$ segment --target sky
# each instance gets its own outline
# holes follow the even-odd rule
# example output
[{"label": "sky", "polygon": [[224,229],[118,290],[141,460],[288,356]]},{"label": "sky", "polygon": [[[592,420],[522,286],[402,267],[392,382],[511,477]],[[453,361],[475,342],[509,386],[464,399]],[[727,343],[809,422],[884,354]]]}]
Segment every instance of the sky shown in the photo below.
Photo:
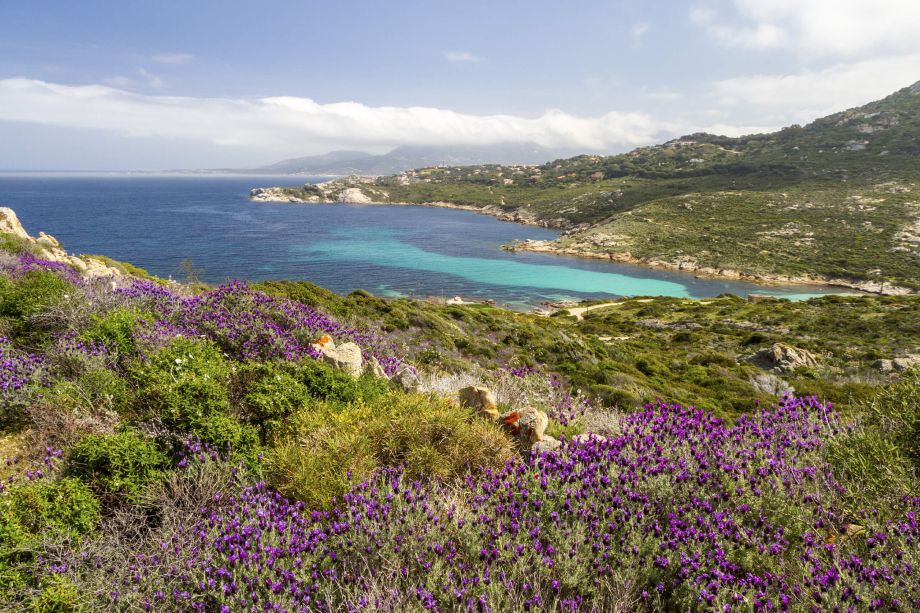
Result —
[{"label": "sky", "polygon": [[604,153],[619,152],[701,130],[730,135],[769,131],[879,99],[920,79],[920,0],[573,0],[564,3],[541,0],[388,1],[228,0],[0,0],[0,170],[148,170],[260,166],[283,159],[345,149],[381,153],[400,145],[485,145],[504,142],[533,142],[549,148]]}]

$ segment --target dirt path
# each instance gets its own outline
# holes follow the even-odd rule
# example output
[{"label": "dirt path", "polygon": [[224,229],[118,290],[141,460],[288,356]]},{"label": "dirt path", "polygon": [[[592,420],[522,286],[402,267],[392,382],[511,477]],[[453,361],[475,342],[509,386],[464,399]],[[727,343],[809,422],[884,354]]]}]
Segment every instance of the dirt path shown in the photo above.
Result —
[{"label": "dirt path", "polygon": [[[618,306],[622,304],[621,300],[616,302],[610,302],[593,305],[585,307],[574,307],[566,309],[569,315],[573,316],[580,321],[584,319],[583,315],[587,312],[606,307]],[[643,299],[637,300],[635,302],[647,303],[653,301],[650,299]]]}]

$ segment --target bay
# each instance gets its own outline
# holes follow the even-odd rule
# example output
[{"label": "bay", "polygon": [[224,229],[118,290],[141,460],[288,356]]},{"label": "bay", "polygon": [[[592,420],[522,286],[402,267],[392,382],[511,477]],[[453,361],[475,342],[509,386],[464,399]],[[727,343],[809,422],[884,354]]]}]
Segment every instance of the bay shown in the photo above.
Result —
[{"label": "bay", "polygon": [[831,288],[792,286],[764,286],[739,281],[696,278],[689,274],[597,260],[587,260],[534,253],[501,251],[501,245],[515,240],[555,238],[556,231],[512,223],[466,211],[416,206],[347,205],[304,205],[249,202],[248,193],[253,186],[298,185],[318,178],[265,176],[192,176],[27,174],[0,176],[0,205],[14,208],[30,234],[44,231],[57,237],[70,252],[102,254],[140,266],[161,277],[182,278],[188,261],[201,279],[216,284],[232,279],[255,281],[273,279],[307,280],[343,294],[360,288],[384,296],[456,296],[477,300],[490,300],[522,310],[546,301],[592,299],[642,295],[704,298],[729,292],[743,297],[753,293],[801,299],[836,291]]}]

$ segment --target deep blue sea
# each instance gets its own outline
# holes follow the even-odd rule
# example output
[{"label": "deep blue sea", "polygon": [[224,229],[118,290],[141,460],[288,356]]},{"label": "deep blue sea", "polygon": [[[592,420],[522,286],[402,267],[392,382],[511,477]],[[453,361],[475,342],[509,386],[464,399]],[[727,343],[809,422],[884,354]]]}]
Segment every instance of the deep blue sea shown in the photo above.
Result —
[{"label": "deep blue sea", "polygon": [[243,176],[55,175],[0,175],[0,205],[13,207],[31,235],[44,231],[58,238],[70,252],[103,254],[138,265],[161,277],[184,278],[182,261],[189,260],[201,279],[215,284],[230,279],[253,280],[282,279],[308,280],[343,294],[361,288],[385,296],[415,295],[489,299],[519,309],[547,301],[641,295],[707,297],[729,292],[742,296],[754,293],[803,298],[832,291],[819,288],[763,286],[748,283],[695,278],[690,274],[655,270],[637,266],[541,254],[504,252],[499,246],[516,239],[551,239],[554,231],[511,223],[464,211],[410,206],[298,205],[249,202],[249,189],[259,186],[303,184],[305,178]]}]

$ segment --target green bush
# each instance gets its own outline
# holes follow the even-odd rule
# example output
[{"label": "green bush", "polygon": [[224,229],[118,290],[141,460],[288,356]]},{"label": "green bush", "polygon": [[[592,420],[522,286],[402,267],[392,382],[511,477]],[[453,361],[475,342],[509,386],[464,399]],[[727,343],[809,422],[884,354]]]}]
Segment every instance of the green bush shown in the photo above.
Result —
[{"label": "green bush", "polygon": [[228,414],[215,413],[203,418],[192,420],[186,426],[189,434],[222,450],[230,452],[237,456],[249,457],[259,444],[259,434],[253,426],[241,423],[239,420]]},{"label": "green bush", "polygon": [[913,463],[916,469],[920,472],[920,368],[916,368],[901,376],[898,382],[882,390],[869,404],[867,410],[867,422],[869,426],[879,429],[897,448],[899,452]]},{"label": "green bush", "polygon": [[25,253],[30,253],[36,250],[33,244],[25,239],[10,233],[0,233],[0,250],[9,253],[17,255]]},{"label": "green bush", "polygon": [[0,315],[21,319],[27,319],[47,309],[63,300],[65,295],[74,292],[74,287],[55,273],[47,270],[33,270],[26,273],[18,281],[0,286]]},{"label": "green bush", "polygon": [[137,388],[138,403],[150,417],[158,417],[171,426],[187,429],[193,423],[197,423],[217,413],[226,413],[230,407],[228,387],[231,370],[230,364],[215,345],[210,342],[179,337],[172,340],[168,346],[148,356],[146,360],[137,364],[131,374]]},{"label": "green bush", "polygon": [[252,385],[243,400],[250,413],[250,419],[259,426],[264,441],[277,431],[283,420],[295,411],[313,401],[310,389],[291,373],[273,367],[262,367],[262,376]]},{"label": "green bush", "polygon": [[108,411],[123,412],[130,403],[130,395],[127,382],[114,371],[104,368],[93,368],[82,372],[73,379],[57,381],[51,388],[43,392],[44,404],[56,410],[63,410],[74,413],[89,413],[99,411]]},{"label": "green bush", "polygon": [[53,580],[43,588],[41,593],[32,602],[32,613],[77,613],[87,610],[81,601],[80,593],[75,585],[69,580],[60,576],[55,576]]},{"label": "green bush", "polygon": [[480,419],[470,412],[442,399],[393,392],[371,403],[361,402],[344,407],[328,403],[318,403],[299,410],[290,417],[276,447],[269,455],[269,471],[272,484],[285,494],[316,507],[329,507],[332,497],[343,494],[353,482],[367,478],[374,470],[386,466],[404,466],[409,476],[445,479],[452,479],[480,466],[498,466],[511,456],[511,443],[493,422]]},{"label": "green bush", "polygon": [[65,478],[57,481],[38,481],[12,488],[5,496],[0,497],[0,546],[11,549],[32,546],[37,540],[53,535],[76,539],[86,534],[96,526],[100,515],[99,503],[85,483],[73,478]]},{"label": "green bush", "polygon": [[120,356],[130,357],[136,354],[136,343],[134,335],[139,319],[153,320],[154,316],[150,313],[128,308],[116,308],[103,315],[94,315],[90,325],[81,336],[83,341],[102,343],[111,351],[115,351]]},{"label": "green bush", "polygon": [[856,414],[854,426],[830,441],[824,451],[834,475],[846,488],[845,497],[854,512],[858,510],[894,508],[894,503],[902,497],[914,495],[918,487],[917,476],[920,469],[920,382],[920,372],[914,371],[904,375],[899,381],[883,389]]},{"label": "green bush", "polygon": [[383,395],[388,389],[387,381],[369,376],[355,378],[343,371],[335,369],[331,366],[315,359],[305,359],[297,364],[291,374],[300,382],[312,397],[333,401],[344,402],[371,401]]},{"label": "green bush", "polygon": [[118,499],[137,502],[145,486],[159,477],[168,464],[168,456],[159,450],[155,442],[133,430],[127,429],[114,434],[85,436],[74,446],[69,458],[69,470],[71,474],[78,476],[102,494]]}]

